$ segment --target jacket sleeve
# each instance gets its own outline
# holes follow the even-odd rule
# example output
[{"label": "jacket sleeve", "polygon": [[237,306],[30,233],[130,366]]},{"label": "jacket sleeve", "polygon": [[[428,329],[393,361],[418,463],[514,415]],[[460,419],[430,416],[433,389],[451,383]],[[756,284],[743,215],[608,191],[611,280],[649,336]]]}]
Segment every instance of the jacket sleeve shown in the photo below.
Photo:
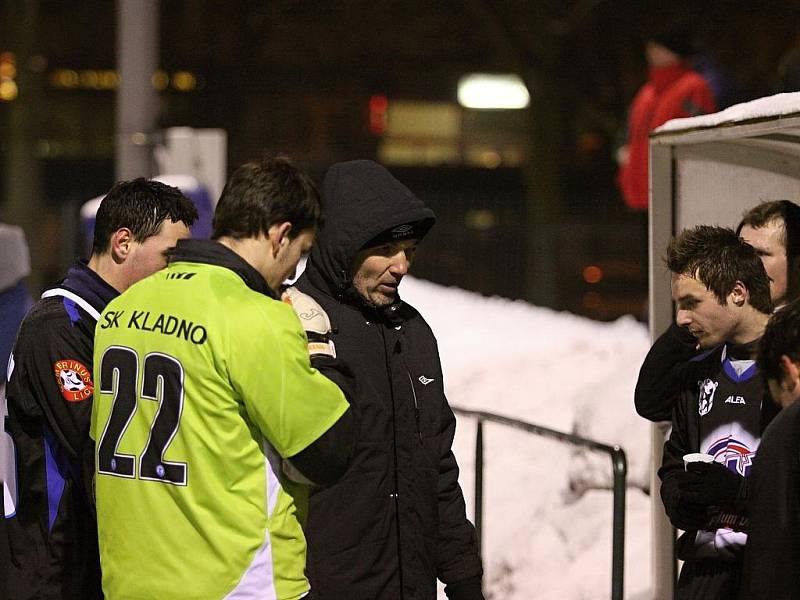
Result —
[{"label": "jacket sleeve", "polygon": [[[45,441],[68,465],[71,477],[82,491],[89,506],[94,506],[91,481],[94,465],[94,447],[89,435],[93,384],[92,373],[91,339],[81,334],[79,328],[69,322],[65,314],[62,319],[52,314],[49,318],[37,318],[26,321],[21,328],[13,353],[13,365],[6,391],[9,415],[9,429],[13,439],[19,436],[30,437],[32,442],[44,448]],[[61,377],[72,377],[69,389],[63,386]]]},{"label": "jacket sleeve", "polygon": [[[358,424],[356,415],[352,405],[325,433],[303,450],[287,459],[303,475],[314,484],[329,485],[338,480],[344,473],[352,456],[357,440]],[[351,370],[339,360],[325,355],[315,355],[311,357],[311,365],[329,379],[338,385],[349,402],[354,397],[355,381]]]},{"label": "jacket sleeve", "polygon": [[[462,598],[483,599],[480,589],[482,569],[475,528],[467,519],[464,497],[458,481],[459,469],[452,448],[455,433],[456,419],[447,401],[443,397],[442,408],[442,428],[440,432],[440,453],[438,487],[438,500],[439,528],[437,560],[437,577],[451,589],[447,592],[449,598]],[[463,591],[457,595],[451,595]]]},{"label": "jacket sleeve", "polygon": [[695,338],[684,329],[673,323],[655,342],[649,351],[641,367],[635,389],[634,400],[637,413],[650,421],[667,421],[671,418],[673,406],[691,370],[689,360],[697,354]]},{"label": "jacket sleeve", "polygon": [[686,433],[687,404],[682,397],[675,404],[670,435],[664,446],[661,466],[658,471],[658,475],[662,482],[660,491],[666,514],[673,520],[678,507],[679,495],[677,474],[684,470],[683,461],[683,455],[691,451]]}]

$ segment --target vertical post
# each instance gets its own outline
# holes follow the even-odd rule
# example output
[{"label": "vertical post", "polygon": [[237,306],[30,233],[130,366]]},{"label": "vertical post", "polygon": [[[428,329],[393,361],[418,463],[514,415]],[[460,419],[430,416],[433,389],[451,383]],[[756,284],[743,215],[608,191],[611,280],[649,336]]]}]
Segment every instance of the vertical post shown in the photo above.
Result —
[{"label": "vertical post", "polygon": [[[661,259],[671,237],[675,233],[676,209],[674,194],[674,160],[672,147],[651,138],[649,170],[650,176],[649,243],[649,320],[651,339],[655,340],[670,324],[674,316],[668,273]],[[651,515],[653,590],[655,599],[673,599],[676,567],[674,555],[675,532],[666,516],[660,497],[660,481],[656,474],[660,464],[668,424],[655,424],[651,427],[652,459],[651,482]]]},{"label": "vertical post", "polygon": [[117,60],[120,83],[117,94],[116,126],[117,130],[116,179],[127,179],[152,176],[152,136],[156,125],[158,109],[158,97],[151,80],[158,66],[158,48],[159,0],[117,0]]},{"label": "vertical post", "polygon": [[475,524],[479,555],[482,555],[482,537],[483,505],[483,419],[478,419],[477,424],[475,462]]},{"label": "vertical post", "polygon": [[614,487],[613,492],[613,516],[612,555],[612,591],[611,596],[612,600],[623,600],[624,580],[624,554],[625,532],[626,475],[627,467],[625,453],[620,447],[615,446],[611,456],[612,462]]}]

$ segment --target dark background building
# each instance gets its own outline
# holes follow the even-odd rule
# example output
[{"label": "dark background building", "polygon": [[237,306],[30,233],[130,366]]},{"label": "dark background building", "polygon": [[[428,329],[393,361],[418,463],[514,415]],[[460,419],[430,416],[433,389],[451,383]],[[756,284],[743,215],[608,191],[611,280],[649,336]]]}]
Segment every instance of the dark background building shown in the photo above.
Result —
[{"label": "dark background building", "polygon": [[[152,81],[159,91],[158,125],[224,129],[228,135],[228,170],[264,152],[285,152],[320,178],[331,162],[363,157],[380,160],[436,210],[440,222],[426,241],[414,273],[440,283],[517,298],[606,320],[628,313],[643,317],[647,287],[644,218],[627,212],[617,191],[615,153],[623,134],[627,105],[647,74],[642,50],[645,32],[678,15],[696,26],[697,60],[724,83],[721,106],[792,89],[790,57],[798,42],[800,10],[796,2],[777,0],[768,4],[732,0],[664,2],[476,0],[425,2],[406,0],[264,1],[161,0],[159,71]],[[117,4],[110,0],[2,0],[0,7],[0,211],[3,221],[22,223],[33,242],[34,289],[57,277],[76,250],[77,206],[107,190],[114,181]],[[455,97],[459,77],[472,72],[516,72],[532,94],[529,108],[515,111],[482,111],[460,108]]]}]

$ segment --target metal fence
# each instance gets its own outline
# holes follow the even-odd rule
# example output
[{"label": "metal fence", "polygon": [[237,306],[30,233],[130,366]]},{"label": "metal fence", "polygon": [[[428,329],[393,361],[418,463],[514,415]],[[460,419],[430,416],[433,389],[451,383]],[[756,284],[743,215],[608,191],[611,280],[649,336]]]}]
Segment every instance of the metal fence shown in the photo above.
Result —
[{"label": "metal fence", "polygon": [[611,458],[613,474],[613,512],[611,600],[623,600],[625,515],[627,462],[624,450],[619,446],[609,446],[593,440],[504,416],[486,412],[462,409],[454,406],[453,411],[460,415],[475,418],[477,422],[475,457],[475,524],[479,545],[482,549],[483,522],[483,423],[486,421],[507,426],[561,442],[608,454]]}]

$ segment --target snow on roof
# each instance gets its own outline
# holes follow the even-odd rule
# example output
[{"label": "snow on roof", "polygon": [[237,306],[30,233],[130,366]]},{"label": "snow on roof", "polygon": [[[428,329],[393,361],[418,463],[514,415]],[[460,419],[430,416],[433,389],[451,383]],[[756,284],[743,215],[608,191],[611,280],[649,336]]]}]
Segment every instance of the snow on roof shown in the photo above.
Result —
[{"label": "snow on roof", "polygon": [[779,117],[784,117],[800,113],[800,92],[784,93],[757,99],[749,102],[735,105],[716,113],[688,118],[672,119],[653,131],[658,134],[669,132],[676,132],[694,129],[715,127],[723,124],[730,125],[752,120]]}]

